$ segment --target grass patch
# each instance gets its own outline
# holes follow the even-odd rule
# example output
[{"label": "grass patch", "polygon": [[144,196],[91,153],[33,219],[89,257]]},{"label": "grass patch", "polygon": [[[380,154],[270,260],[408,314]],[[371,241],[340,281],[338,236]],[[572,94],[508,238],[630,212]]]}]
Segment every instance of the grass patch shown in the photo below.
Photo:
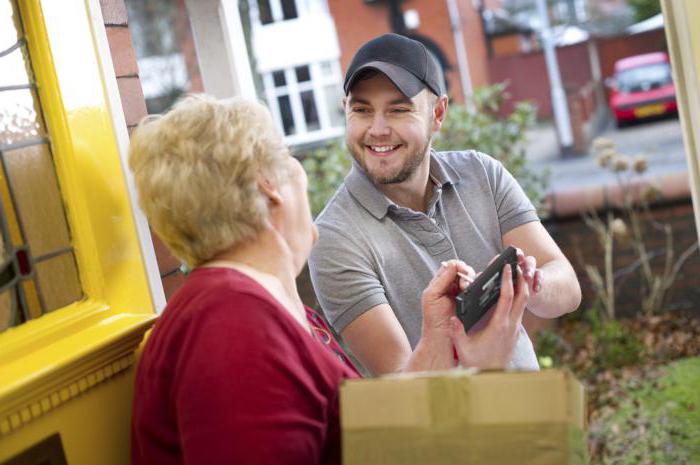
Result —
[{"label": "grass patch", "polygon": [[626,380],[620,394],[624,393],[617,406],[606,407],[596,418],[591,420],[590,431],[594,452],[598,457],[598,463],[609,465],[641,465],[645,464],[664,465],[700,464],[700,356],[678,361],[655,370],[643,378],[633,378]]}]

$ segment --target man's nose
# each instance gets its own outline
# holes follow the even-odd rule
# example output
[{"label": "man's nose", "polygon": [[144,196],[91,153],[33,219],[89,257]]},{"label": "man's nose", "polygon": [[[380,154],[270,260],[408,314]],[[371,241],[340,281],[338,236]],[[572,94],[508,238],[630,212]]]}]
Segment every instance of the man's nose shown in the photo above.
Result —
[{"label": "man's nose", "polygon": [[368,132],[370,136],[377,137],[390,135],[391,129],[383,115],[377,113],[373,118]]}]

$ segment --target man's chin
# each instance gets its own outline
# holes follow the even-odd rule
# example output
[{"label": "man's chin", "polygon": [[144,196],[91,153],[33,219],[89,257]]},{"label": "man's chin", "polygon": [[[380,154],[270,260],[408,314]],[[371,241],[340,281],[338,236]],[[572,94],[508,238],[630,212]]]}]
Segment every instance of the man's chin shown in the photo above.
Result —
[{"label": "man's chin", "polygon": [[410,173],[397,172],[389,174],[385,173],[373,173],[369,172],[368,176],[373,183],[379,185],[385,185],[396,184],[401,183],[405,181],[410,177]]}]

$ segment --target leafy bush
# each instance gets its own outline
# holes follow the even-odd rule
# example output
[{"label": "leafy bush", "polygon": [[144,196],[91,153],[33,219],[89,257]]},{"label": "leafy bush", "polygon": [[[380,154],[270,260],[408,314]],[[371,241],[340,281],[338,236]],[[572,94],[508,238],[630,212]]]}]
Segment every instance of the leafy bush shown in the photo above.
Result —
[{"label": "leafy bush", "polygon": [[436,137],[433,145],[438,151],[474,149],[487,154],[499,160],[518,181],[535,206],[539,205],[547,185],[547,176],[537,174],[528,168],[525,147],[526,131],[532,128],[536,121],[536,107],[527,101],[516,102],[512,112],[503,117],[503,107],[510,95],[506,92],[507,82],[478,88],[466,106],[451,105],[440,132]]},{"label": "leafy bush", "polygon": [[350,168],[352,158],[340,141],[336,140],[328,145],[316,149],[304,155],[302,162],[309,179],[308,189],[312,213],[315,218],[320,213],[344,179]]},{"label": "leafy bush", "polygon": [[661,6],[659,0],[628,0],[628,3],[632,10],[636,21],[642,21],[658,14],[661,13]]},{"label": "leafy bush", "polygon": [[630,331],[623,321],[614,319],[607,319],[597,308],[592,308],[583,313],[582,320],[575,323],[575,332],[569,332],[566,337],[558,331],[543,330],[538,332],[534,341],[540,364],[543,368],[565,366],[571,369],[579,376],[586,378],[605,371],[631,366],[641,362],[645,347],[640,337],[634,332]]},{"label": "leafy bush", "polygon": [[619,320],[600,317],[600,311],[590,310],[586,315],[590,325],[591,334],[595,342],[595,352],[593,356],[593,366],[595,371],[622,367],[636,364],[641,360],[644,350],[644,345],[636,334],[625,329]]},{"label": "leafy bush", "polygon": [[642,464],[673,465],[696,464],[700,462],[700,392],[697,388],[700,382],[700,358],[696,357],[682,360],[653,371],[640,379],[635,378],[627,381],[619,395],[619,405],[602,410],[600,415],[592,421],[590,434],[595,463],[610,465],[637,465]]},{"label": "leafy bush", "polygon": [[[535,107],[527,102],[517,102],[512,112],[505,117],[501,117],[502,108],[509,96],[505,90],[508,84],[502,83],[476,89],[468,105],[450,105],[446,119],[439,134],[434,137],[433,146],[437,151],[475,149],[492,156],[502,162],[506,168],[519,182],[535,206],[539,206],[541,198],[546,187],[546,177],[536,174],[527,168],[524,145],[526,131],[534,126],[536,114]],[[342,182],[351,165],[351,158],[341,141],[335,141],[330,144],[313,150],[301,155],[303,165],[309,177],[309,195],[314,217],[320,212]]]}]

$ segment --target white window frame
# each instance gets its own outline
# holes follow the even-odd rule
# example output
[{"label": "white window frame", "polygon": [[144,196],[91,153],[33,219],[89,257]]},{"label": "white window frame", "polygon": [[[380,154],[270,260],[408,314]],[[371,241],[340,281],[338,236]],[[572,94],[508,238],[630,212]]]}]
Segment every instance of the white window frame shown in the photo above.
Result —
[{"label": "white window frame", "polygon": [[272,22],[267,24],[262,24],[259,13],[258,0],[248,0],[250,19],[252,24],[263,27],[268,26],[284,21],[293,21],[298,19],[309,12],[309,6],[307,1],[301,0],[293,0],[296,8],[297,16],[298,17],[287,20],[284,19],[283,14],[282,4],[281,0],[267,0],[269,1],[272,18]]},{"label": "white window frame", "polygon": [[[331,116],[328,111],[328,100],[333,96],[327,96],[325,88],[330,85],[341,87],[341,72],[338,60],[326,60],[331,66],[331,73],[324,76],[322,70],[322,62],[316,62],[301,64],[282,69],[272,70],[262,74],[266,98],[269,106],[279,130],[284,134],[284,127],[278,101],[278,97],[288,94],[290,101],[295,130],[295,134],[285,135],[285,142],[291,145],[313,142],[340,136],[344,130],[344,125],[333,126]],[[301,92],[313,90],[315,104],[320,126],[318,130],[308,131],[301,98]],[[310,81],[299,83],[296,78],[295,68],[308,65],[310,74]],[[284,71],[286,86],[275,87],[273,73],[278,71]]]}]

